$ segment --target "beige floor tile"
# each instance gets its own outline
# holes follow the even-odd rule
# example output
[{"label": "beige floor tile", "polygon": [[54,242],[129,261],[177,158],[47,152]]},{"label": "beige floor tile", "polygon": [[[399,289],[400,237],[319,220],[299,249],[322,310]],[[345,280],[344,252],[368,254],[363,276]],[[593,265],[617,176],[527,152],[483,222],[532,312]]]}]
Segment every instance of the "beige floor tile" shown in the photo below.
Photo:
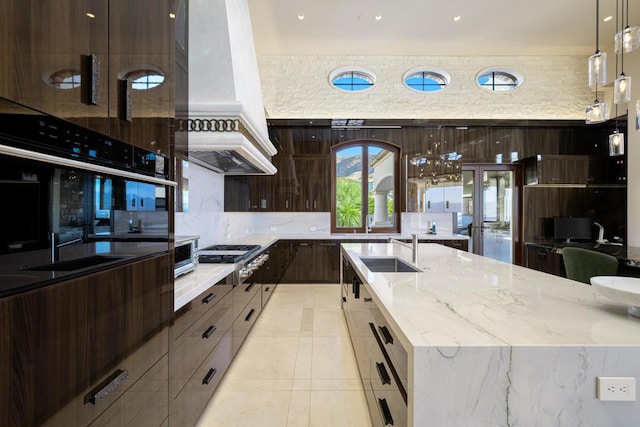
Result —
[{"label": "beige floor tile", "polygon": [[364,427],[370,426],[370,418],[348,332],[340,304],[340,287],[336,285],[304,285],[286,284],[277,287],[215,393],[199,422],[198,427],[236,426],[267,427],[349,426]]},{"label": "beige floor tile", "polygon": [[296,363],[299,339],[296,337],[268,337],[250,336],[244,343],[232,365],[229,373],[253,379],[293,379]]},{"label": "beige floor tile", "polygon": [[364,393],[360,391],[311,391],[310,408],[310,426],[315,427],[324,427],[328,426],[335,427],[366,427],[371,426],[371,422]]},{"label": "beige floor tile", "polygon": [[287,427],[305,427],[309,426],[310,420],[310,391],[292,391],[289,408],[289,412],[287,422]]},{"label": "beige floor tile", "polygon": [[310,379],[312,371],[313,349],[313,337],[300,337],[298,341],[298,345],[295,369],[294,375],[294,379]]},{"label": "beige floor tile", "polygon": [[258,426],[273,427],[286,426],[289,413],[289,406],[291,398],[291,391],[228,391],[218,389],[198,422],[198,427],[239,427],[243,426],[252,427]]},{"label": "beige floor tile", "polygon": [[319,337],[313,336],[313,343],[312,370],[312,379],[359,379],[359,374],[357,364],[349,338],[344,336],[326,337]]}]

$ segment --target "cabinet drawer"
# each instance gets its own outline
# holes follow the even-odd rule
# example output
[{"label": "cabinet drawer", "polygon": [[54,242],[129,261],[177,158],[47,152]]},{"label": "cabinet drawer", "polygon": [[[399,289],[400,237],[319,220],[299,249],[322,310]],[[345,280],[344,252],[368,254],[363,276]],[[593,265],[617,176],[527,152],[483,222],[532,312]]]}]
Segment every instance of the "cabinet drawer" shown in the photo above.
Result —
[{"label": "cabinet drawer", "polygon": [[231,294],[227,294],[206,314],[191,328],[182,335],[172,342],[171,355],[171,366],[172,398],[177,395],[198,368],[230,329],[236,316],[233,309],[233,299]]},{"label": "cabinet drawer", "polygon": [[231,291],[232,285],[223,284],[219,283],[210,287],[184,306],[174,313],[174,319],[171,330],[171,335],[175,338],[180,336],[188,329],[205,313],[218,303],[225,295]]},{"label": "cabinet drawer", "polygon": [[276,287],[276,284],[272,283],[266,283],[261,285],[262,295],[262,307],[264,307],[271,296]]},{"label": "cabinet drawer", "polygon": [[385,426],[389,425],[398,426],[407,426],[407,417],[408,411],[407,406],[399,393],[391,391],[387,392],[386,391],[373,391],[374,399],[374,403],[377,407],[377,415],[381,423],[378,423],[373,414],[375,411],[370,408],[374,425],[380,425]]},{"label": "cabinet drawer", "polygon": [[400,377],[406,390],[408,371],[408,357],[407,353],[388,323],[378,308],[372,305],[371,313],[372,321],[376,331],[386,351],[391,358],[396,371]]},{"label": "cabinet drawer", "polygon": [[254,296],[244,309],[236,319],[232,327],[233,353],[234,354],[238,351],[247,335],[261,312],[261,295],[258,293],[254,293]]},{"label": "cabinet drawer", "polygon": [[[247,305],[254,298],[256,294],[260,296],[261,288],[261,284],[254,282],[250,282],[235,286],[233,290],[234,306],[234,311],[237,317],[244,311]],[[260,301],[260,307],[261,305],[261,299]]]}]

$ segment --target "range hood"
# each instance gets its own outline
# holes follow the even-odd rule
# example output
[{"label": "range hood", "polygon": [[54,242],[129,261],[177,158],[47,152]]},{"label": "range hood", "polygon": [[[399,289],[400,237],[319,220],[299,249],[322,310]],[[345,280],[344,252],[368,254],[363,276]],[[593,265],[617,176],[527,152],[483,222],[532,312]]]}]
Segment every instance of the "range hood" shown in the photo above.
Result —
[{"label": "range hood", "polygon": [[278,170],[271,164],[271,158],[278,152],[269,139],[247,0],[191,0],[189,4],[189,98],[188,119],[179,120],[177,131],[188,132],[189,160],[218,173],[239,175],[274,174]]}]

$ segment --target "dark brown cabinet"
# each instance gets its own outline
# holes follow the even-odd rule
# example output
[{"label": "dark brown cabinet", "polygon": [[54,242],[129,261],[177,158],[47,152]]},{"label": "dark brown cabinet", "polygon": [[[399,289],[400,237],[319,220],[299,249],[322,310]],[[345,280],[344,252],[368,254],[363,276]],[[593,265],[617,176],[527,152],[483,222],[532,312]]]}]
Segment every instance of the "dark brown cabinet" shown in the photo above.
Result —
[{"label": "dark brown cabinet", "polygon": [[[159,154],[169,157],[169,146],[174,99],[174,20],[171,16],[174,0],[153,1],[147,0],[132,2],[118,0],[78,2],[69,0],[23,1],[0,0],[2,11],[0,36],[0,52],[6,60],[0,66],[0,96],[70,121]],[[152,88],[153,84],[160,75],[163,79],[162,84]],[[152,75],[151,80],[137,80]]]},{"label": "dark brown cabinet", "polygon": [[339,258],[340,242],[337,240],[296,240],[288,241],[292,246],[291,260],[288,267],[284,273],[281,280],[282,283],[339,283]]},{"label": "dark brown cabinet", "polygon": [[[168,367],[162,360],[168,353],[168,327],[173,305],[169,255],[154,258],[16,295],[0,300],[0,321],[3,327],[0,349],[2,365],[0,392],[0,424],[4,426],[85,426],[92,422],[99,424],[107,418],[126,421],[118,425],[137,425],[130,406],[126,411],[105,413],[105,409],[122,404],[121,396],[126,395],[128,404],[153,397],[154,419],[163,422],[168,418]],[[157,387],[150,394],[140,382],[140,378],[152,378]],[[134,411],[142,413],[148,408],[143,405]]]},{"label": "dark brown cabinet", "polygon": [[525,165],[525,184],[568,184],[581,185],[602,183],[605,178],[605,169],[601,158],[594,156],[562,155],[539,155],[539,156],[528,158],[522,161]]},{"label": "dark brown cabinet", "polygon": [[566,277],[562,256],[554,247],[526,244],[525,247],[526,267],[548,273],[563,277]]},{"label": "dark brown cabinet", "polygon": [[330,194],[331,190],[330,183],[330,158],[327,156],[314,156],[302,157],[293,157],[294,167],[294,176],[293,180],[296,184],[296,191],[292,192],[293,210],[297,212],[326,212],[330,211]]}]

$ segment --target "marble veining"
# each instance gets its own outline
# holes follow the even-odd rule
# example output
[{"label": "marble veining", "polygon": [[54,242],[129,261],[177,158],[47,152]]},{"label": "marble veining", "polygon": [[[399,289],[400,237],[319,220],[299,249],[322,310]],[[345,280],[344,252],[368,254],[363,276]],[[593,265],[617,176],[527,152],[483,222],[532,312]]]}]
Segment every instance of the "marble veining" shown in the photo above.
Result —
[{"label": "marble veining", "polygon": [[358,259],[362,256],[396,256],[407,260],[411,259],[410,249],[398,245],[342,243],[343,252],[371,289],[371,296],[407,351],[409,359],[408,404],[409,425],[540,426],[637,426],[640,419],[640,402],[607,402],[596,399],[596,376],[631,376],[640,379],[640,321],[626,315],[626,306],[614,303],[596,292],[588,285],[434,244],[420,244],[417,265],[423,273],[373,273]]}]

